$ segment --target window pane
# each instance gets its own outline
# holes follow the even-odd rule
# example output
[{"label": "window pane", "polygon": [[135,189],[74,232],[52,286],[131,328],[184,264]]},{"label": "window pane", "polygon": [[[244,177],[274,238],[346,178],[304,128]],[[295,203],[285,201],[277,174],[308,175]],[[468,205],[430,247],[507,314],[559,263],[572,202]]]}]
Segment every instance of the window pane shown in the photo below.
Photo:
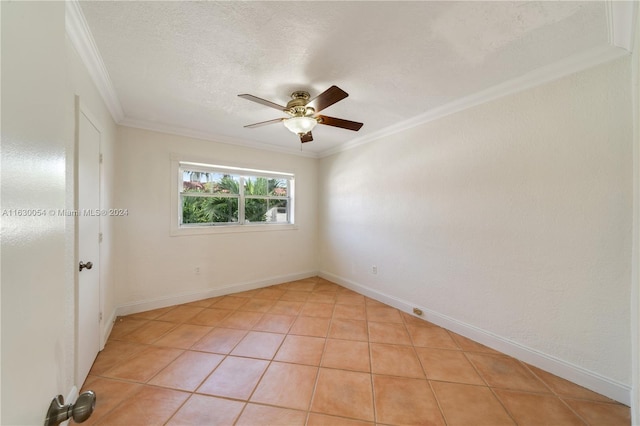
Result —
[{"label": "window pane", "polygon": [[245,194],[248,195],[277,196],[287,197],[287,179],[270,178],[264,177],[247,176],[245,179]]},{"label": "window pane", "polygon": [[245,201],[245,221],[251,222],[288,223],[287,212],[287,200],[265,199],[246,198]]},{"label": "window pane", "polygon": [[183,173],[183,192],[188,193],[212,193],[239,194],[239,180],[237,176],[228,175],[220,173],[192,171],[186,170]]},{"label": "window pane", "polygon": [[288,183],[286,179],[268,179],[268,187],[269,195],[274,196],[284,196],[284,197],[288,196]]},{"label": "window pane", "polygon": [[213,178],[212,183],[212,192],[216,193],[239,194],[240,185],[238,176],[226,175],[215,173],[216,174],[211,174]]},{"label": "window pane", "polygon": [[261,195],[265,196],[268,195],[268,179],[263,177],[247,176],[245,178],[245,195]]},{"label": "window pane", "polygon": [[237,198],[221,197],[195,197],[183,196],[183,224],[210,223],[223,223],[238,222],[238,204],[239,200]]},{"label": "window pane", "polygon": [[266,221],[273,223],[288,223],[287,207],[288,201],[286,200],[269,200],[269,208],[266,213]]},{"label": "window pane", "polygon": [[206,173],[186,171],[183,171],[183,192],[192,192],[190,193],[199,192],[207,192],[205,185],[207,181],[206,177]]},{"label": "window pane", "polygon": [[264,199],[245,198],[245,220],[248,222],[266,222],[266,214],[268,207],[268,200]]},{"label": "window pane", "polygon": [[181,225],[240,225],[252,223],[291,223],[294,214],[290,211],[292,199],[293,176],[284,173],[245,169],[196,163],[180,163],[179,174],[183,182],[179,194],[179,202],[181,209]]}]

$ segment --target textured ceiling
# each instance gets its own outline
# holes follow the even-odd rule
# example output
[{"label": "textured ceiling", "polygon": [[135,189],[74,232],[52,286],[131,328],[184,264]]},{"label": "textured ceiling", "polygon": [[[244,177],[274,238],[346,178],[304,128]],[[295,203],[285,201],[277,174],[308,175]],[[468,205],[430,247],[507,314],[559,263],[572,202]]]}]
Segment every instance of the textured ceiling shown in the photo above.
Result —
[{"label": "textured ceiling", "polygon": [[300,140],[280,123],[248,130],[244,125],[285,116],[278,111],[237,97],[244,92],[285,105],[294,90],[308,90],[313,97],[334,84],[349,93],[349,97],[322,112],[327,115],[365,123],[358,133],[322,125],[313,130],[315,141],[303,145],[301,150],[312,155],[326,153],[357,138],[363,139],[395,124],[572,56],[610,45],[606,3],[597,2],[265,2],[81,2],[81,7],[125,115],[123,124],[160,129],[288,151],[301,151]]}]

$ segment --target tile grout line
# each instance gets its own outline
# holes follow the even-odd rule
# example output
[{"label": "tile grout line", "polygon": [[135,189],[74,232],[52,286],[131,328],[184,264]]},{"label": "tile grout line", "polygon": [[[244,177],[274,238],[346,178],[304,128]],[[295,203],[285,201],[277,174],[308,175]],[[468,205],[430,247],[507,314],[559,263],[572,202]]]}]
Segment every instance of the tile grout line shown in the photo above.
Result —
[{"label": "tile grout line", "polygon": [[[268,370],[273,363],[284,342],[289,334],[289,332],[301,314],[302,306],[299,312],[295,316],[295,318],[289,326],[286,333],[283,338],[278,347],[269,361],[269,363],[256,383],[256,384],[251,393],[247,399],[243,408],[234,423],[235,424],[237,423],[246,409],[246,408]],[[308,405],[307,416],[310,410],[311,400]],[[261,318],[262,318],[270,311],[266,311]],[[282,296],[282,295],[275,301],[280,301]],[[317,379],[318,372],[316,372],[316,381]],[[271,305],[270,309],[274,307]],[[278,408],[284,408],[283,406]]]},{"label": "tile grout line", "polygon": [[517,360],[525,369],[527,371],[535,377],[541,382],[542,382],[545,387],[547,387],[553,396],[560,400],[562,404],[566,407],[575,415],[587,425],[591,424],[585,419],[575,410],[556,392],[551,387],[547,382],[540,377],[525,363],[519,360]]},{"label": "tile grout line", "polygon": [[[252,391],[248,397],[244,406],[234,423],[235,425],[239,419],[244,412],[251,399],[255,393],[259,385],[270,367],[273,363],[276,356],[282,346],[288,335],[288,330],[287,332],[278,346],[278,347],[274,352],[267,365],[260,377],[257,381]],[[262,315],[261,319],[269,312],[269,310]],[[259,320],[252,326],[254,327],[257,325],[260,320]],[[281,300],[282,294],[276,301],[276,302]],[[293,324],[292,324],[289,329],[290,329]],[[281,334],[280,332],[276,334]]]},{"label": "tile grout line", "polygon": [[[456,340],[456,344],[460,347],[465,358],[469,363],[475,371],[476,373],[481,379],[494,397],[505,411],[509,417],[514,423],[515,425],[519,425],[515,418],[513,414],[499,397],[496,393],[492,386],[490,386],[488,382],[482,374],[478,368],[468,356],[466,351]],[[451,331],[447,330],[450,335],[451,335]]]},{"label": "tile grout line", "polygon": [[[300,317],[317,318],[312,315],[303,315],[304,307],[310,303],[326,303],[327,293],[333,293],[333,305],[324,338],[321,355],[317,365],[313,387],[306,411],[305,425],[314,413],[311,411],[318,387],[320,371],[323,367],[327,354],[329,336],[338,304],[338,297],[341,287],[332,283],[331,291],[336,285],[338,290],[330,292],[323,287],[318,292],[318,298],[309,301],[309,296],[314,294],[319,282],[318,277],[313,277],[313,289],[304,292],[309,294],[305,300],[295,300],[282,299],[288,291],[293,291],[290,287],[282,286],[291,283],[284,283],[264,288],[276,287],[282,291],[266,311],[242,310],[242,306],[259,297],[259,291],[247,296],[234,296],[234,294],[219,296],[208,306],[195,306],[188,304],[176,305],[161,313],[158,317],[150,318],[136,317],[134,313],[131,317],[142,322],[139,326],[112,340],[116,343],[139,345],[139,349],[134,350],[121,359],[116,359],[114,363],[99,374],[90,374],[87,379],[92,377],[117,382],[128,383],[138,387],[95,420],[99,423],[107,419],[109,415],[147,387],[159,388],[188,394],[185,400],[170,414],[165,423],[169,423],[194,395],[200,395],[234,401],[241,402],[244,404],[232,424],[238,423],[267,372],[274,362],[296,365],[309,365],[299,362],[277,361],[276,357],[282,348],[294,325]],[[198,393],[197,391],[229,357],[268,360],[267,364],[247,398],[242,399]],[[222,359],[218,363],[195,387],[192,391],[150,384],[151,381],[167,369],[187,352],[221,355]],[[581,401],[611,405],[621,405],[583,397],[561,396],[541,377],[522,361],[502,354],[497,354],[514,360],[528,373],[544,385],[545,391],[527,391],[514,388],[492,387],[471,358],[470,354],[488,355],[480,350],[465,350],[455,338],[450,330],[444,329],[467,361],[485,385],[480,385],[444,380],[435,380],[455,384],[487,387],[512,421],[517,424],[513,415],[495,391],[502,389],[515,392],[551,397],[561,401],[562,406],[566,408],[581,421],[588,423],[565,399],[570,400],[576,399]],[[165,365],[153,373],[143,382],[122,378],[105,376],[113,369],[134,358],[148,347],[159,348],[176,349],[180,352]],[[225,354],[196,349],[193,348],[213,331],[229,327],[221,326],[223,322],[236,312],[246,312],[261,313],[260,318],[246,328],[231,327],[230,329],[243,332],[242,336]],[[251,332],[275,334],[284,336],[269,359],[245,355],[232,355],[232,353]],[[293,316],[294,320],[289,324],[286,331],[262,330],[255,329],[259,322],[266,316],[276,303],[281,301],[300,302],[300,307],[295,315],[291,315],[287,312],[281,315]],[[191,325],[211,328],[206,333],[198,338],[187,348],[157,345],[159,341],[183,325]],[[247,301],[229,310],[229,314],[212,326],[192,323],[193,318],[208,309],[222,309],[213,307],[226,297],[247,297]],[[364,296],[364,318],[367,340],[369,375],[373,407],[373,422],[377,423],[379,415],[376,404],[376,393],[374,383],[373,360],[369,312],[372,304],[367,303],[368,298]],[[435,390],[433,380],[429,379],[423,360],[419,356],[414,337],[409,330],[411,316],[408,318],[399,311],[403,329],[408,334],[413,353],[416,357],[445,424],[449,424]],[[145,343],[126,340],[127,337],[154,322],[164,322],[171,323],[172,327]],[[159,319],[183,305],[202,309],[196,314],[183,320],[169,321]],[[302,412],[303,410],[265,403],[256,402],[257,405]],[[346,419],[357,420],[354,418],[319,412],[318,415],[335,416]],[[327,367],[325,368],[347,371],[353,371],[344,367],[338,368]],[[371,302],[379,303],[383,306],[389,306],[375,300],[371,298]],[[337,340],[354,341],[350,337]],[[403,345],[399,343],[389,343],[395,345]],[[385,338],[379,343],[387,342]],[[384,325],[390,322],[384,321]]]},{"label": "tile grout line", "polygon": [[[194,394],[197,394],[209,397],[219,398],[243,402],[243,406],[234,421],[234,425],[238,421],[244,412],[250,400],[267,370],[271,364],[271,359],[257,381],[255,386],[249,395],[246,400],[230,398],[216,395],[204,394],[197,393],[197,390],[205,383],[224,361],[230,357],[233,351],[247,336],[253,329],[253,328],[264,316],[266,312],[261,312],[262,315],[250,329],[244,331],[247,331],[229,351],[212,371],[201,381],[194,391]],[[231,316],[233,312],[237,312],[242,305],[230,309],[230,313],[223,318],[220,322],[221,323],[226,319]],[[191,346],[193,347],[205,337],[204,336]],[[210,306],[215,306],[219,301],[211,304]],[[250,357],[245,357],[249,359],[255,359]],[[253,296],[248,298],[253,300]],[[223,327],[213,327],[215,328],[221,328]],[[246,301],[243,305],[247,303]]]},{"label": "tile grout line", "polygon": [[374,383],[373,360],[373,355],[371,343],[371,339],[369,325],[369,314],[366,296],[364,301],[365,315],[365,327],[367,335],[367,342],[369,353],[369,373],[370,383],[372,395],[372,402],[374,417],[374,424],[378,424],[378,416],[379,418],[377,407],[375,402],[376,400],[376,393]]},{"label": "tile grout line", "polygon": [[[142,389],[146,386],[160,387],[148,383],[163,371],[170,365],[174,362],[188,350],[182,350],[182,352],[173,359],[162,368],[159,369],[156,373],[152,375],[144,382],[140,384]],[[189,396],[180,404],[176,408],[164,423],[166,425],[191,398],[194,393],[189,391]],[[172,331],[177,329],[181,323],[173,323],[176,325],[174,327],[168,330],[163,334],[155,339],[150,344],[150,346],[157,347],[154,343],[161,339],[163,337],[167,335]],[[174,389],[176,388],[162,388],[165,389],[169,389],[173,391],[178,391],[185,392],[185,391]],[[172,311],[174,309],[170,309],[167,313]]]},{"label": "tile grout line", "polygon": [[[409,337],[413,351],[423,371],[424,377],[425,375],[425,380],[432,394],[438,408],[440,412],[441,417],[446,425],[449,424],[437,395],[430,380],[426,370],[423,362],[418,354],[413,336],[410,332],[408,326],[406,318],[401,314],[402,323]],[[453,342],[458,346],[457,342]]]},{"label": "tile grout line", "polygon": [[331,317],[330,316],[329,322],[324,339],[324,343],[321,356],[319,362],[317,369],[316,376],[309,404],[305,421],[305,425],[308,424],[312,411],[313,404],[316,394],[320,374],[320,370],[322,367],[326,351],[328,338],[331,328],[333,321],[333,315],[335,312],[336,305],[334,300],[334,304]]},{"label": "tile grout line", "polygon": [[[199,395],[218,398],[220,396],[211,395],[197,392],[198,390],[220,366],[229,357],[231,353],[243,339],[247,336],[249,331],[248,330],[229,351],[227,354],[218,354],[223,356],[219,363],[205,376],[190,394],[190,395],[174,412],[165,423],[166,424],[173,419],[180,409],[195,395]],[[211,330],[193,343],[187,350],[190,350],[216,328],[221,328],[213,326]],[[234,422],[238,420],[248,403],[248,399],[245,401],[241,401],[244,403],[243,408]],[[238,307],[229,310],[230,312],[223,320],[229,317],[234,312],[238,312]],[[219,301],[215,301],[210,304],[209,307],[213,306],[225,297],[224,295]],[[187,319],[183,324],[192,319],[198,314],[195,315]],[[171,363],[164,367],[166,370]],[[174,388],[169,388],[173,390],[179,390]],[[235,399],[229,398],[230,401]],[[159,371],[156,376],[161,373]],[[209,351],[204,353],[210,353]]]}]

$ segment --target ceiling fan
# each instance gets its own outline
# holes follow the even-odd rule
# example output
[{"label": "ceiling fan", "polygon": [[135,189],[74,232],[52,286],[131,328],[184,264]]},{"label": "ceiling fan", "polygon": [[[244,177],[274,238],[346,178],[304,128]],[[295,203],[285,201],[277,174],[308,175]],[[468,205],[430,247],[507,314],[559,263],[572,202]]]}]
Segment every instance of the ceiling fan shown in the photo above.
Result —
[{"label": "ceiling fan", "polygon": [[247,128],[254,128],[279,122],[283,122],[286,128],[292,132],[298,134],[302,143],[310,142],[314,139],[311,132],[317,124],[322,124],[357,131],[364,125],[361,123],[317,114],[324,109],[349,96],[346,92],[334,85],[310,101],[309,92],[303,91],[296,91],[291,94],[291,99],[285,107],[267,100],[248,94],[240,94],[239,97],[270,107],[274,108],[286,113],[290,116],[252,124],[243,126]]}]

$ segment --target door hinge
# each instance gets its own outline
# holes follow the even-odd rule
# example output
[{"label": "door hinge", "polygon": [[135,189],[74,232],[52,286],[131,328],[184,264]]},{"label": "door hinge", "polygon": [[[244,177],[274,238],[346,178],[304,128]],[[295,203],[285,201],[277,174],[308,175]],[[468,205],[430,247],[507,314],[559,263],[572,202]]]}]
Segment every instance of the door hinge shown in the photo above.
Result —
[{"label": "door hinge", "polygon": [[103,162],[103,155],[101,152],[99,155],[99,163],[102,164]]},{"label": "door hinge", "polygon": [[103,233],[99,233],[99,243],[102,243],[103,239]]}]

